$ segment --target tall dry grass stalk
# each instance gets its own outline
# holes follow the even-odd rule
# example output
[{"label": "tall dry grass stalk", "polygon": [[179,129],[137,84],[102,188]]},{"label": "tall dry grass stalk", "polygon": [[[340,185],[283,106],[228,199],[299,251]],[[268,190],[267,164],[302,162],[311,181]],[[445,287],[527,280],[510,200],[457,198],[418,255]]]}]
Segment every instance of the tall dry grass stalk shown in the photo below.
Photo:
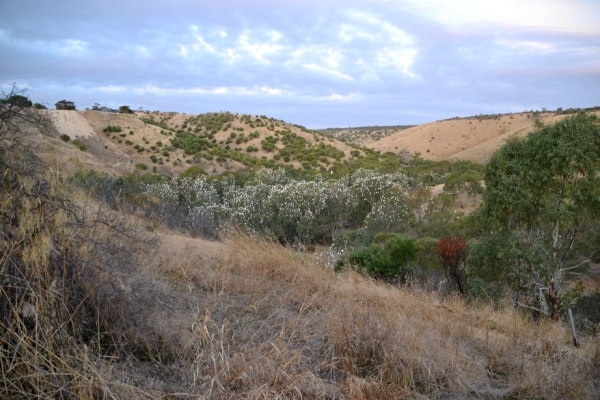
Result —
[{"label": "tall dry grass stalk", "polygon": [[5,170],[0,183],[0,342],[0,398],[94,398],[112,387],[100,375],[98,365],[127,349],[132,350],[133,320],[130,315],[136,302],[131,293],[131,282],[136,281],[135,266],[146,240],[136,232],[128,220],[105,205],[95,202],[88,195],[70,189],[57,173],[22,173],[9,168]]}]

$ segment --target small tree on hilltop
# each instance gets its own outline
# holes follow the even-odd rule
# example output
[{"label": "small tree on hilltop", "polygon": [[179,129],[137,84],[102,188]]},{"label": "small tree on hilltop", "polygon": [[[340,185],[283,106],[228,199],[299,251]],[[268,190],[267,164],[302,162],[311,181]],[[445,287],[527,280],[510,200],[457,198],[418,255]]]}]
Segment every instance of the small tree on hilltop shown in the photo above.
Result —
[{"label": "small tree on hilltop", "polygon": [[76,110],[76,108],[74,102],[65,100],[61,100],[56,103],[55,104],[56,110]]},{"label": "small tree on hilltop", "polygon": [[128,114],[132,114],[134,113],[129,106],[125,105],[119,107],[119,113]]},{"label": "small tree on hilltop", "polygon": [[467,277],[466,269],[467,249],[468,251],[467,243],[462,238],[456,237],[443,237],[438,243],[437,252],[442,261],[445,272],[448,277],[454,284],[462,295],[466,293]]}]

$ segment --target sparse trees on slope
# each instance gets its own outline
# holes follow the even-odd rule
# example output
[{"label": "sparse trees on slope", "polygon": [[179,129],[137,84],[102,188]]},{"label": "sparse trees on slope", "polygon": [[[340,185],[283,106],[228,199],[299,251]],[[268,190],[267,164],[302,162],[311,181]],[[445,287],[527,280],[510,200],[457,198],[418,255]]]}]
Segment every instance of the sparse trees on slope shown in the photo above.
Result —
[{"label": "sparse trees on slope", "polygon": [[493,156],[486,169],[484,198],[485,204],[482,211],[483,237],[470,253],[469,264],[479,279],[504,283],[512,289],[515,303],[534,308],[554,319],[558,319],[564,290],[563,275],[577,266],[569,258],[576,242],[592,221],[600,219],[600,158],[597,153],[600,148],[600,122],[597,116],[582,112],[552,125],[538,124],[535,132],[523,139],[513,138]]}]

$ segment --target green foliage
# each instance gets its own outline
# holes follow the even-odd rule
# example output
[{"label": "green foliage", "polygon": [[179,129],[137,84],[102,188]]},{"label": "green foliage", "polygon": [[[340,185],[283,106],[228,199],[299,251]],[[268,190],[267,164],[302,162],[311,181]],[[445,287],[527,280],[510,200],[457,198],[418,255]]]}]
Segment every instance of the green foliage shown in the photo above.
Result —
[{"label": "green foliage", "polygon": [[119,107],[118,113],[127,114],[134,114],[134,111],[131,110],[129,106],[125,105]]},{"label": "green foliage", "polygon": [[85,143],[84,145],[79,139],[76,139],[71,142],[71,143],[77,147],[82,151],[85,151],[86,149]]},{"label": "green foliage", "polygon": [[365,230],[359,229],[357,230],[348,230],[341,233],[336,236],[334,242],[334,247],[341,250],[352,250],[357,248],[366,246],[373,241],[373,235]]},{"label": "green foliage", "polygon": [[194,179],[204,176],[209,176],[206,172],[202,167],[198,165],[195,165],[188,168],[184,171],[178,175],[178,178],[183,179],[185,178]]},{"label": "green foliage", "polygon": [[369,246],[356,249],[341,257],[336,263],[336,269],[339,270],[346,266],[362,271],[375,278],[389,281],[393,281],[399,278],[403,283],[406,279],[410,271],[410,262],[416,259],[418,252],[418,248],[414,239],[409,237],[405,237],[396,234],[383,237],[379,237],[379,243],[373,243]]},{"label": "green foliage", "polygon": [[[1,100],[0,101],[1,104],[8,105],[16,107],[20,107],[25,108],[32,107],[32,103],[29,99],[28,97],[18,94],[12,94],[6,98]],[[38,104],[40,103],[35,103]]]},{"label": "green foliage", "polygon": [[65,142],[69,142],[70,141],[70,137],[66,134],[61,134],[59,138]]},{"label": "green foliage", "polygon": [[55,104],[56,110],[76,110],[76,108],[74,102],[65,100],[61,100],[56,103]]},{"label": "green foliage", "polygon": [[40,103],[34,103],[33,106],[35,109],[46,109],[48,108],[44,105]]},{"label": "green foliage", "polygon": [[108,133],[118,132],[122,132],[122,128],[119,126],[114,126],[108,125],[107,127],[103,129],[103,132]]},{"label": "green foliage", "polygon": [[138,163],[135,165],[136,169],[142,170],[146,170],[147,169],[147,165],[143,163]]},{"label": "green foliage", "polygon": [[416,245],[418,249],[418,254],[416,262],[421,268],[425,270],[429,270],[442,271],[442,265],[441,260],[437,253],[437,249],[439,240],[434,238],[428,237],[423,237],[416,240]]},{"label": "green foliage", "polygon": [[279,140],[278,138],[271,136],[269,136],[260,142],[264,151],[273,152],[276,148],[276,144]]},{"label": "green foliage", "polygon": [[523,139],[513,138],[493,156],[486,168],[484,197],[485,205],[480,216],[482,238],[473,250],[469,259],[475,277],[483,281],[494,281],[497,286],[509,286],[517,296],[524,293],[531,299],[534,295],[541,312],[558,319],[564,285],[562,277],[566,270],[570,254],[579,235],[584,235],[600,217],[600,158],[597,153],[600,146],[600,125],[597,116],[583,112],[551,125],[538,124],[536,131]]}]

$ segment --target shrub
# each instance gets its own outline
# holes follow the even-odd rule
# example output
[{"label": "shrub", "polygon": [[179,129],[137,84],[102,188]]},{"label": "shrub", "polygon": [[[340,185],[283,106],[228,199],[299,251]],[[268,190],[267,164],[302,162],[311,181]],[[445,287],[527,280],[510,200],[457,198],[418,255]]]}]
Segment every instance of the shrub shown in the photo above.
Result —
[{"label": "shrub", "polygon": [[61,134],[59,138],[65,142],[69,142],[70,141],[70,137],[66,134]]},{"label": "shrub", "polygon": [[122,130],[120,126],[114,126],[108,125],[107,127],[103,129],[103,132],[109,133],[110,132],[121,132]]},{"label": "shrub", "polygon": [[179,174],[178,178],[183,179],[187,178],[192,179],[200,178],[200,177],[208,175],[202,167],[198,165],[194,165],[186,169],[186,170]]},{"label": "shrub", "polygon": [[86,146],[78,139],[76,139],[72,141],[72,144],[79,148],[81,151],[85,151],[86,150]]},{"label": "shrub", "polygon": [[393,234],[379,239],[385,241],[385,243],[373,243],[369,246],[354,250],[339,259],[336,263],[336,269],[339,270],[345,266],[349,266],[358,270],[362,271],[375,278],[390,281],[394,281],[399,278],[404,283],[410,271],[410,262],[416,259],[418,252],[418,248],[414,239]]},{"label": "shrub", "polygon": [[136,169],[145,170],[147,170],[147,165],[144,163],[137,163],[135,166]]}]

